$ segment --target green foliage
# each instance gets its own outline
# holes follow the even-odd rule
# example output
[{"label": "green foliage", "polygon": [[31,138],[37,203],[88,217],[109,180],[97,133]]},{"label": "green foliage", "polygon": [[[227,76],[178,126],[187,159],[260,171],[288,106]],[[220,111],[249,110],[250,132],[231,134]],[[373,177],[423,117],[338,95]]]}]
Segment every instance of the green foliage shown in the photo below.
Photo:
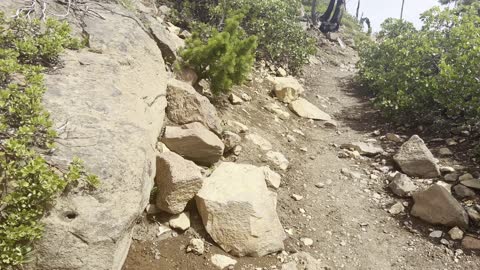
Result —
[{"label": "green foliage", "polygon": [[187,41],[186,49],[181,53],[184,61],[194,68],[200,78],[206,78],[210,80],[213,93],[216,94],[229,91],[234,84],[241,84],[246,78],[250,72],[255,59],[255,51],[257,44],[257,38],[254,36],[247,36],[240,26],[242,16],[238,15],[227,19],[224,30],[220,32],[213,30],[211,37],[207,40],[203,39],[200,32],[194,32],[192,38]]},{"label": "green foliage", "polygon": [[424,25],[421,30],[416,30],[411,24],[396,20],[388,20],[383,24],[378,43],[363,43],[360,47],[359,78],[372,92],[376,96],[375,103],[389,115],[414,120],[428,120],[438,116],[457,117],[463,117],[467,119],[480,119],[480,95],[479,91],[480,65],[480,18],[477,5],[473,5],[450,9],[433,8],[422,15]]},{"label": "green foliage", "polygon": [[308,62],[309,56],[315,53],[315,45],[314,41],[302,28],[297,19],[301,2],[297,0],[235,0],[223,1],[205,0],[200,1],[186,0],[180,1],[182,5],[178,5],[180,20],[184,21],[191,22],[192,18],[215,27],[222,27],[225,17],[235,12],[240,11],[246,15],[240,24],[248,35],[255,35],[258,39],[257,57],[271,62],[284,67],[295,73],[299,72],[304,64]]},{"label": "green foliage", "polygon": [[0,12],[0,186],[0,268],[20,265],[26,261],[33,242],[41,238],[44,226],[39,222],[57,194],[63,191],[68,184],[84,180],[90,185],[99,185],[96,176],[88,175],[80,161],[74,160],[65,172],[61,172],[46,162],[39,151],[47,151],[53,147],[53,140],[56,135],[47,111],[43,107],[41,101],[45,89],[41,72],[44,68],[40,65],[48,66],[57,62],[60,53],[66,48],[79,48],[80,40],[70,37],[70,30],[67,24],[48,19],[44,24],[37,20],[31,21],[24,19],[7,19]]}]

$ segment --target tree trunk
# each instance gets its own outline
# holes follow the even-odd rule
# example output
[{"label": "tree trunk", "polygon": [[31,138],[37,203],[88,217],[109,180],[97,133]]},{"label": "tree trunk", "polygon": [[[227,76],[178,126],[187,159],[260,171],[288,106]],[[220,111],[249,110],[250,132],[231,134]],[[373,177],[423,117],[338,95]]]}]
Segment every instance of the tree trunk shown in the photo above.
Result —
[{"label": "tree trunk", "polygon": [[317,26],[317,14],[316,9],[317,11],[317,0],[313,0],[312,2],[311,13],[312,23],[314,27]]},{"label": "tree trunk", "polygon": [[402,5],[401,9],[400,20],[404,19],[403,18],[403,16],[404,6],[405,0],[402,0]]},{"label": "tree trunk", "polygon": [[359,20],[359,16],[360,4],[361,0],[358,0],[358,2],[356,12],[356,18],[358,22]]}]

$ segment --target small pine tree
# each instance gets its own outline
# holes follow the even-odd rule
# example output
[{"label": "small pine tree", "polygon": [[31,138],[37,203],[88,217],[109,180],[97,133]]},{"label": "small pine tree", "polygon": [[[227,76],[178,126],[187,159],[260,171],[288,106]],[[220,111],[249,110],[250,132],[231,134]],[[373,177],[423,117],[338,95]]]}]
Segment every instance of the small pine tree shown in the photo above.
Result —
[{"label": "small pine tree", "polygon": [[202,39],[200,33],[194,32],[192,38],[187,41],[186,49],[181,54],[185,62],[194,68],[200,79],[206,79],[210,80],[213,94],[218,94],[222,92],[227,92],[235,85],[243,83],[250,72],[255,60],[255,53],[257,46],[257,36],[247,36],[245,32],[240,26],[243,15],[236,15],[227,19],[223,31],[213,30],[211,37],[207,40]]}]

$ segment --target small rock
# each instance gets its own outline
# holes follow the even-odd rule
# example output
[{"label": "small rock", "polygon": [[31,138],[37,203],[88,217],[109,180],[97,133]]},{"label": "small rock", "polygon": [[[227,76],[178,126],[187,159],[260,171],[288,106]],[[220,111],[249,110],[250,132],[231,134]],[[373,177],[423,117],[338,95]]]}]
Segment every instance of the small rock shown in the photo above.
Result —
[{"label": "small rock", "polygon": [[449,146],[454,146],[458,144],[455,139],[451,138],[446,140],[446,144]]},{"label": "small rock", "polygon": [[205,251],[205,246],[204,242],[200,239],[194,238],[195,239],[191,239],[187,248],[187,252],[191,252],[195,254],[196,255],[203,255]]},{"label": "small rock", "polygon": [[280,66],[277,70],[277,75],[281,77],[286,77],[287,75],[287,74],[286,70],[281,67]]},{"label": "small rock", "polygon": [[436,230],[436,231],[431,232],[429,235],[429,237],[434,238],[441,238],[443,235],[443,231]]},{"label": "small rock", "polygon": [[229,257],[223,255],[217,254],[216,254],[211,257],[211,262],[219,269],[224,269],[228,267],[233,266],[237,264],[237,261]]},{"label": "small rock", "polygon": [[300,240],[303,244],[305,246],[312,246],[314,242],[312,239],[308,238],[301,238]]},{"label": "small rock", "polygon": [[320,188],[320,189],[325,187],[325,184],[320,182],[318,183],[317,184],[316,182],[315,187]]},{"label": "small rock", "polygon": [[239,97],[236,95],[232,93],[231,93],[229,97],[229,101],[234,105],[238,105],[243,103],[243,100]]},{"label": "small rock", "polygon": [[273,148],[271,143],[267,140],[261,136],[257,134],[253,133],[246,135],[246,139],[259,147],[263,150],[266,151],[270,150]]},{"label": "small rock", "polygon": [[292,194],[291,196],[295,201],[299,201],[303,199],[303,196],[295,194]]},{"label": "small rock", "polygon": [[290,118],[290,114],[282,109],[280,106],[275,103],[273,103],[266,105],[264,108],[268,111],[277,115],[280,119],[285,120],[289,119]]},{"label": "small rock", "polygon": [[470,198],[474,198],[476,195],[476,193],[471,189],[463,185],[459,184],[460,185],[456,185],[453,189],[455,194],[461,199]]},{"label": "small rock", "polygon": [[454,227],[447,233],[449,234],[451,239],[454,240],[459,240],[463,239],[464,233],[460,228],[456,227]]},{"label": "small rock", "polygon": [[247,102],[252,100],[252,97],[245,93],[242,93],[241,96],[242,99]]},{"label": "small rock", "polygon": [[390,141],[394,142],[399,143],[403,142],[403,139],[398,135],[391,133],[387,133],[385,137],[388,141]]},{"label": "small rock", "polygon": [[345,144],[341,145],[341,148],[346,149],[352,149],[358,151],[361,155],[370,156],[376,156],[374,155],[380,154],[384,152],[383,148],[372,143],[356,142],[352,142],[354,143]]},{"label": "small rock", "polygon": [[418,189],[417,188],[411,179],[406,175],[401,173],[397,173],[394,177],[392,181],[389,186],[393,193],[401,197],[410,197],[412,193],[416,191]]},{"label": "small rock", "polygon": [[398,202],[392,206],[389,210],[389,213],[393,215],[397,215],[404,212],[405,210],[405,208],[401,202]]},{"label": "small rock", "polygon": [[439,156],[443,157],[452,156],[453,154],[453,152],[448,148],[440,148],[438,152]]},{"label": "small rock", "polygon": [[277,173],[273,171],[267,166],[265,166],[264,168],[263,166],[265,176],[265,180],[268,186],[272,188],[277,189],[280,187],[281,181],[281,176]]},{"label": "small rock", "polygon": [[463,238],[462,245],[463,248],[471,250],[480,250],[480,239],[476,237],[470,236],[465,236],[467,237]]},{"label": "small rock", "polygon": [[293,101],[289,104],[289,108],[299,116],[303,118],[304,118],[323,121],[332,121],[331,116],[321,110],[317,107],[306,100],[302,98],[300,98],[294,101]]},{"label": "small rock", "polygon": [[470,219],[476,223],[479,223],[480,221],[480,213],[476,210],[470,207],[468,209],[467,207],[467,212]]},{"label": "small rock", "polygon": [[250,129],[247,126],[237,121],[228,120],[226,123],[228,126],[232,128],[234,132],[239,133],[245,133]]},{"label": "small rock", "polygon": [[473,189],[480,190],[480,180],[478,179],[469,179],[471,180],[467,180],[461,181],[461,184]]},{"label": "small rock", "polygon": [[235,147],[241,143],[241,137],[235,133],[228,131],[224,131],[222,135],[224,144],[225,146],[225,152],[230,151],[235,148]]},{"label": "small rock", "polygon": [[467,173],[465,174],[464,174],[461,176],[460,176],[458,180],[461,181],[470,180],[475,178],[471,175],[473,174]]},{"label": "small rock", "polygon": [[444,180],[448,182],[456,182],[458,180],[459,176],[457,173],[450,173],[444,176]]},{"label": "small rock", "polygon": [[233,154],[237,156],[240,155],[240,154],[243,149],[243,147],[239,145],[238,145],[236,146],[235,146],[232,152],[233,152]]},{"label": "small rock", "polygon": [[441,172],[444,173],[454,173],[456,171],[455,168],[447,166],[441,166],[440,169]]},{"label": "small rock", "polygon": [[289,162],[283,154],[279,152],[278,152],[271,151],[267,152],[266,156],[273,164],[279,168],[284,171],[287,170],[288,166],[289,166]]},{"label": "small rock", "polygon": [[289,135],[286,136],[286,137],[289,143],[290,142],[296,142],[296,140],[294,136],[289,134]]},{"label": "small rock", "polygon": [[186,229],[190,228],[190,220],[188,211],[180,214],[172,216],[169,221],[169,224],[171,228],[176,229],[183,231],[188,230]]},{"label": "small rock", "polygon": [[289,103],[297,99],[298,99],[299,95],[305,91],[301,84],[293,77],[268,77],[267,80],[274,92],[276,96],[280,101],[285,103]]}]

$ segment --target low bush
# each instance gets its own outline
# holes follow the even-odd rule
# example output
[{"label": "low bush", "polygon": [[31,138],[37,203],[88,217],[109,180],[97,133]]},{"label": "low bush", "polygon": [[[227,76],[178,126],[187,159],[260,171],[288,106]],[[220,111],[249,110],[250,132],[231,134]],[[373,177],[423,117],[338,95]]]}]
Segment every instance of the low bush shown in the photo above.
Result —
[{"label": "low bush", "polygon": [[431,120],[438,117],[459,118],[466,120],[471,119],[480,119],[480,94],[479,90],[480,80],[480,18],[477,5],[448,9],[433,8],[422,15],[424,25],[420,30],[416,30],[411,24],[398,20],[388,20],[383,24],[377,43],[367,42],[360,45],[360,60],[358,64],[360,81],[370,90],[375,97],[375,103],[388,115],[396,119],[407,120]]},{"label": "low bush", "polygon": [[40,221],[57,195],[69,184],[84,180],[91,186],[98,186],[98,180],[95,176],[87,174],[80,160],[74,160],[68,169],[63,172],[46,162],[41,153],[45,153],[53,147],[53,140],[56,135],[47,111],[42,107],[42,97],[45,90],[42,73],[44,67],[57,63],[59,54],[66,48],[78,49],[81,41],[71,37],[69,25],[48,19],[44,24],[37,20],[30,21],[25,19],[8,19],[0,12],[0,187],[0,268],[16,266],[26,263],[34,241],[42,238],[43,226]]},{"label": "low bush", "polygon": [[205,40],[202,32],[194,32],[192,38],[187,41],[185,50],[181,52],[182,57],[186,63],[195,69],[200,79],[205,78],[210,80],[211,84],[212,92],[216,94],[229,91],[234,84],[241,84],[250,73],[252,67],[255,59],[255,51],[257,44],[257,38],[254,36],[247,36],[240,26],[242,15],[236,15],[226,20],[225,26],[222,32],[213,30],[211,37]]}]

